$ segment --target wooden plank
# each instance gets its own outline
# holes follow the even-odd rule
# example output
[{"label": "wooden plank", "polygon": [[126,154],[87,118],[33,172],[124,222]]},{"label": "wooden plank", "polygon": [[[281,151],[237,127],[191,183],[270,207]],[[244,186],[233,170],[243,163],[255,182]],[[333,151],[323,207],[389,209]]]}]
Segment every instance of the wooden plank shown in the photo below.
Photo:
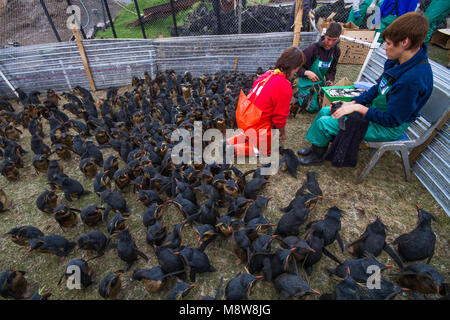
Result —
[{"label": "wooden plank", "polygon": [[295,17],[294,26],[294,33],[293,46],[294,46],[298,47],[299,45],[301,28],[302,28],[303,10],[303,0],[297,0],[296,3],[296,11],[297,13]]},{"label": "wooden plank", "polygon": [[90,70],[90,69],[86,54],[83,46],[81,37],[79,33],[78,29],[74,28],[73,31],[77,45],[80,54],[84,67],[86,74],[92,90],[94,93],[96,90],[95,84]]}]

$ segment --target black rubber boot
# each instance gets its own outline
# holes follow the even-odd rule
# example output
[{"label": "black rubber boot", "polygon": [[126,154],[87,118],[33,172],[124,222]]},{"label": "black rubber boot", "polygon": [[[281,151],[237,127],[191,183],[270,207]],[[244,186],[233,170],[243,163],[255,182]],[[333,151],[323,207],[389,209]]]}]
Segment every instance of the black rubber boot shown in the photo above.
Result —
[{"label": "black rubber boot", "polygon": [[314,145],[312,145],[312,152],[308,155],[306,157],[302,158],[299,159],[299,164],[302,165],[307,166],[316,165],[320,165],[324,162],[323,158],[328,148],[329,147],[318,147]]},{"label": "black rubber boot", "polygon": [[297,153],[298,153],[298,155],[302,156],[306,156],[310,154],[311,154],[312,150],[312,145],[311,147],[299,149]]}]

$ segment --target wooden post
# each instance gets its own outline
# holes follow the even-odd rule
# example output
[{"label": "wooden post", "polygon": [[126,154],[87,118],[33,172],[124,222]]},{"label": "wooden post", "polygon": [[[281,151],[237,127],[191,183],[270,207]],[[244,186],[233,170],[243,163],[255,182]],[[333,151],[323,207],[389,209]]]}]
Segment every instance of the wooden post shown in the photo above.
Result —
[{"label": "wooden post", "polygon": [[238,57],[236,57],[235,60],[234,68],[234,72],[235,74],[237,69],[238,63]]},{"label": "wooden post", "polygon": [[296,11],[294,23],[294,33],[293,46],[294,46],[298,47],[299,45],[301,28],[302,28],[303,10],[303,1],[301,0],[296,0]]},{"label": "wooden post", "polygon": [[444,126],[449,119],[450,117],[450,111],[446,110],[447,114],[436,127],[428,139],[422,144],[412,149],[409,154],[409,160],[410,166],[412,166],[419,156],[423,150],[427,149],[426,148],[429,144],[434,138],[437,134],[440,129]]},{"label": "wooden post", "polygon": [[81,56],[85,71],[91,87],[92,91],[95,92],[96,90],[95,84],[92,76],[87,58],[85,51],[83,46],[81,37],[78,31],[78,29],[74,28],[73,31],[77,45],[79,51]]}]

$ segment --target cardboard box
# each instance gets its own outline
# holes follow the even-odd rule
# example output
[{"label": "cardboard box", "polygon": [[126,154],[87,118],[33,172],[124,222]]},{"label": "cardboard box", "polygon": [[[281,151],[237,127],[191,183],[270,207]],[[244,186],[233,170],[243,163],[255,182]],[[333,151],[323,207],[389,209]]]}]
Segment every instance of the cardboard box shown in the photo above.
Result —
[{"label": "cardboard box", "polygon": [[[338,62],[345,64],[363,64],[369,51],[371,47],[345,40],[340,40],[339,46],[341,50],[341,54]],[[342,34],[347,37],[371,43],[373,42],[375,36],[375,32],[367,29],[359,30],[351,30],[345,29]]]},{"label": "cardboard box", "polygon": [[438,30],[434,32],[433,36],[431,38],[430,42],[433,44],[435,44],[445,49],[450,49],[450,29],[438,29]]}]

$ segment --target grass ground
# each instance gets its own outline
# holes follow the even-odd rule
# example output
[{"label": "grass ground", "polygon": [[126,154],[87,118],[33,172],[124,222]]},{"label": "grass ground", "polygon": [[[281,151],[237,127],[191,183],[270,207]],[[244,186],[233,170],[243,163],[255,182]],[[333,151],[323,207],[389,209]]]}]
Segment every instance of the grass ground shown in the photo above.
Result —
[{"label": "grass ground", "polygon": [[[127,5],[114,16],[114,25],[116,32],[118,38],[135,38],[142,39],[143,37],[140,26],[134,26],[127,24],[138,19],[134,3],[133,2]],[[144,27],[147,38],[167,37],[171,36],[170,31],[174,26],[171,14],[169,17],[152,20],[144,24]],[[167,3],[167,0],[139,0],[138,3],[141,14],[143,14],[145,8]],[[180,25],[188,13],[192,12],[198,5],[198,2],[186,10],[183,10],[177,13],[176,16],[177,25]],[[106,30],[97,32],[96,38],[113,38],[113,33],[111,27]]]},{"label": "grass ground", "polygon": [[[393,153],[386,153],[364,182],[358,186],[354,183],[358,174],[369,159],[369,150],[361,150],[357,168],[334,168],[328,163],[320,167],[308,168],[298,167],[298,181],[282,171],[270,178],[272,182],[260,194],[273,197],[264,215],[276,224],[281,215],[279,208],[287,205],[304,179],[306,171],[315,170],[325,197],[310,214],[309,221],[318,219],[326,213],[327,209],[335,204],[344,211],[341,233],[345,243],[355,240],[378,213],[387,226],[387,242],[391,242],[398,236],[413,229],[416,225],[417,213],[414,205],[418,204],[436,216],[437,220],[432,225],[437,238],[435,254],[431,262],[448,280],[450,263],[449,244],[449,218],[420,182],[414,176],[410,183],[404,182],[404,173],[399,157]],[[0,185],[7,195],[11,206],[10,211],[0,214],[0,271],[9,268],[27,271],[26,277],[33,289],[42,288],[53,293],[51,299],[101,299],[98,293],[98,283],[102,277],[115,270],[124,269],[125,263],[119,259],[115,249],[108,250],[104,256],[88,262],[94,271],[97,284],[81,290],[68,290],[64,284],[58,285],[58,281],[68,262],[76,258],[91,259],[95,254],[82,251],[73,251],[65,258],[35,252],[27,253],[27,248],[16,245],[2,235],[12,228],[21,225],[33,225],[39,228],[46,234],[59,234],[73,241],[92,229],[81,224],[64,232],[59,228],[53,217],[39,211],[35,205],[36,197],[47,188],[45,175],[36,173],[31,164],[30,136],[25,129],[20,142],[28,152],[24,157],[25,168],[21,169],[19,182],[9,182],[0,176]],[[145,241],[146,231],[141,218],[146,207],[135,201],[136,195],[126,189],[125,197],[131,210],[131,215],[128,224],[136,244],[149,258],[148,264],[140,258],[122,277],[123,284],[120,299],[164,299],[175,282],[175,278],[170,280],[165,290],[159,294],[148,294],[141,283],[129,281],[133,270],[137,268],[148,268],[159,265],[153,250]],[[235,265],[236,258],[231,252],[231,240],[218,241],[205,250],[217,272],[203,274],[197,277],[196,285],[188,299],[201,299],[207,295],[214,295],[221,276],[227,281],[244,271],[244,267]],[[307,145],[304,136],[315,115],[300,114],[294,119],[288,118],[287,129],[287,140],[284,147],[296,150]],[[322,293],[331,292],[338,282],[330,277],[326,270],[336,265],[324,256],[313,269],[313,274],[308,280],[313,288]],[[73,154],[71,161],[64,163],[64,172],[82,183],[86,189],[93,191],[92,181],[85,178],[78,169],[79,157]],[[277,294],[272,284],[260,281],[250,299],[278,299]],[[170,231],[174,224],[180,221],[180,216],[171,205],[164,208],[164,220]],[[100,204],[98,196],[93,193],[69,204],[80,210],[90,204]],[[192,227],[186,227],[183,231],[183,244],[195,246],[197,237]],[[329,248],[340,260],[351,259],[349,253],[341,253],[335,242]],[[393,264],[391,258],[384,253],[378,258],[381,262]],[[105,97],[105,91],[99,91],[94,94],[96,99]],[[58,193],[58,203],[66,203],[62,193]],[[399,270],[395,268],[385,273],[386,277]],[[242,171],[255,166],[239,165]],[[111,149],[104,149],[104,157],[112,153]],[[107,233],[105,224],[98,229]],[[122,93],[131,88],[125,87],[118,91]],[[409,299],[409,296],[400,296],[396,299]],[[307,299],[318,299],[316,295]],[[50,144],[48,136],[44,141]]]}]

